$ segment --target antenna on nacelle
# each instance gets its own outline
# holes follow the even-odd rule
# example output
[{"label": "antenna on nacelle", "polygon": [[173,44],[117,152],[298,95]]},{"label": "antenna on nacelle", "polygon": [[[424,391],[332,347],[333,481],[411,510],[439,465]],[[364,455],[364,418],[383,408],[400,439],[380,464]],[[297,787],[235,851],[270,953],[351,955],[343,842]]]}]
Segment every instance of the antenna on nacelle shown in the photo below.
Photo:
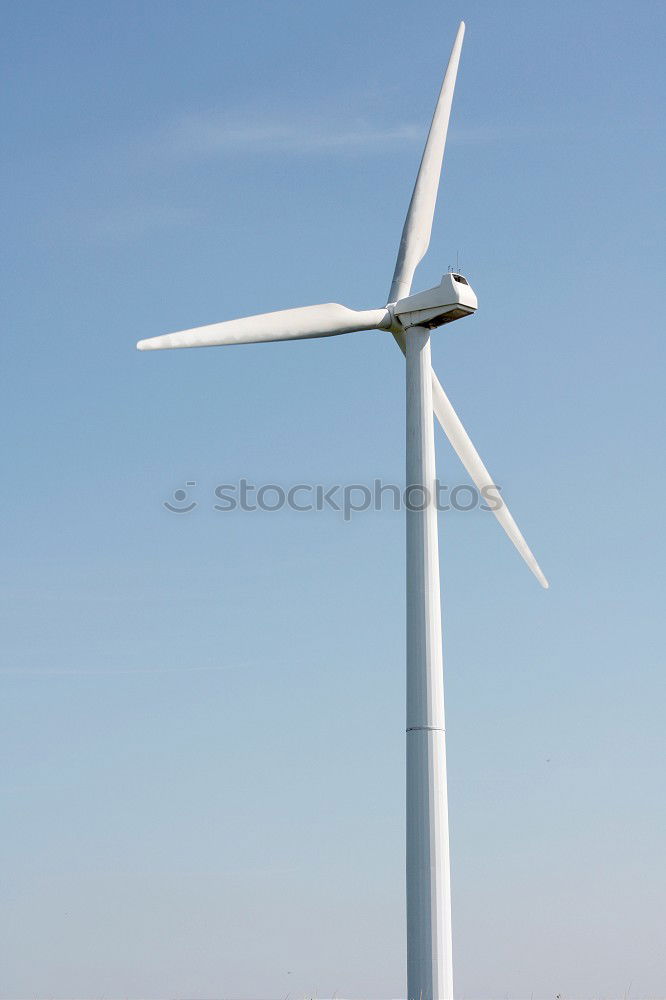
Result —
[{"label": "antenna on nacelle", "polygon": [[459,260],[459,251],[456,251],[456,264],[455,268],[451,265],[448,266],[448,273],[455,273],[462,274],[461,267]]}]

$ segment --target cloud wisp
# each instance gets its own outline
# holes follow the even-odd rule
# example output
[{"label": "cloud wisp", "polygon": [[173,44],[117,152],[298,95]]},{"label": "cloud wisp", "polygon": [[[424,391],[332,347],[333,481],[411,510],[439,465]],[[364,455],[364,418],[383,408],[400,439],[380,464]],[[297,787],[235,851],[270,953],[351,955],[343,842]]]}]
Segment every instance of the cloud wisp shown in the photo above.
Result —
[{"label": "cloud wisp", "polygon": [[249,117],[242,119],[216,111],[182,116],[159,129],[142,143],[141,155],[149,160],[185,161],[222,155],[259,154],[303,155],[335,152],[345,154],[369,153],[385,149],[395,143],[414,142],[423,136],[423,128],[411,123],[383,126],[357,120],[353,122],[330,121],[321,117],[298,120],[261,120]]}]

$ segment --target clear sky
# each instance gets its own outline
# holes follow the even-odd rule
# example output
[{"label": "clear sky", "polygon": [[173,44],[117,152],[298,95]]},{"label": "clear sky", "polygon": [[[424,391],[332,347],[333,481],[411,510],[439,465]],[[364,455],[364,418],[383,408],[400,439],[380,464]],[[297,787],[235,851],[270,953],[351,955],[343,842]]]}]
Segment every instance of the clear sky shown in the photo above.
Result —
[{"label": "clear sky", "polygon": [[[442,514],[442,566],[452,841],[456,997],[636,997],[666,994],[664,543],[663,101],[664,3],[574,2],[149,2],[6,3],[2,31],[3,464],[1,725],[0,992],[1,997],[396,997],[404,994],[404,523],[398,513],[317,514],[215,512],[213,490],[219,483],[348,483],[403,479],[403,363],[389,335],[381,334],[224,350],[137,354],[136,339],[249,313],[335,299],[359,308],[383,306],[422,145],[458,20],[468,25],[430,254],[417,271],[415,290],[433,285],[458,255],[479,297],[478,315],[434,334],[434,366],[552,584],[542,592],[487,512]],[[439,476],[450,484],[468,481],[453,452],[438,433]],[[189,480],[195,510],[173,515],[161,505]]]}]

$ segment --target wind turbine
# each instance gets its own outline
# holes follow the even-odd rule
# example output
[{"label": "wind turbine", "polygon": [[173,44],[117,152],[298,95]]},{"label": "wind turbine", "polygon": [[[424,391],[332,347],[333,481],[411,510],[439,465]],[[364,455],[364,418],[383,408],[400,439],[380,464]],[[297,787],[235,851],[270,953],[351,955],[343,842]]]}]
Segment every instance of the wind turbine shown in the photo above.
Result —
[{"label": "wind turbine", "polygon": [[[408,1000],[451,1000],[453,993],[449,846],[437,514],[434,502],[436,481],[433,412],[478,490],[494,488],[493,481],[431,367],[430,331],[475,312],[478,300],[466,278],[457,273],[446,273],[437,287],[411,295],[414,272],[429,245],[453,95],[465,27],[460,22],[424,150],[404,226],[388,302],[384,307],[359,312],[333,302],[237,319],[143,340],[137,344],[139,351],[213,346],[325,337],[370,330],[390,331],[406,358],[406,482],[410,496],[416,491],[420,500],[406,505],[406,627],[407,639],[406,662],[406,863]],[[549,584],[505,504],[500,502],[493,514],[543,588]]]}]

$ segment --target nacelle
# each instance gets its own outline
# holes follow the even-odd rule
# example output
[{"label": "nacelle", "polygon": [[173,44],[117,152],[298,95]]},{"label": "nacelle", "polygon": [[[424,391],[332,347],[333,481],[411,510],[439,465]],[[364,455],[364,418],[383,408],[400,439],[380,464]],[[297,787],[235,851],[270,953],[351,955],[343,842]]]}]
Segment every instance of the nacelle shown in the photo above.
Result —
[{"label": "nacelle", "polygon": [[398,301],[393,308],[394,314],[405,329],[412,326],[421,326],[432,329],[471,314],[477,309],[477,298],[466,278],[459,274],[449,272],[443,276],[439,286],[409,296]]}]

